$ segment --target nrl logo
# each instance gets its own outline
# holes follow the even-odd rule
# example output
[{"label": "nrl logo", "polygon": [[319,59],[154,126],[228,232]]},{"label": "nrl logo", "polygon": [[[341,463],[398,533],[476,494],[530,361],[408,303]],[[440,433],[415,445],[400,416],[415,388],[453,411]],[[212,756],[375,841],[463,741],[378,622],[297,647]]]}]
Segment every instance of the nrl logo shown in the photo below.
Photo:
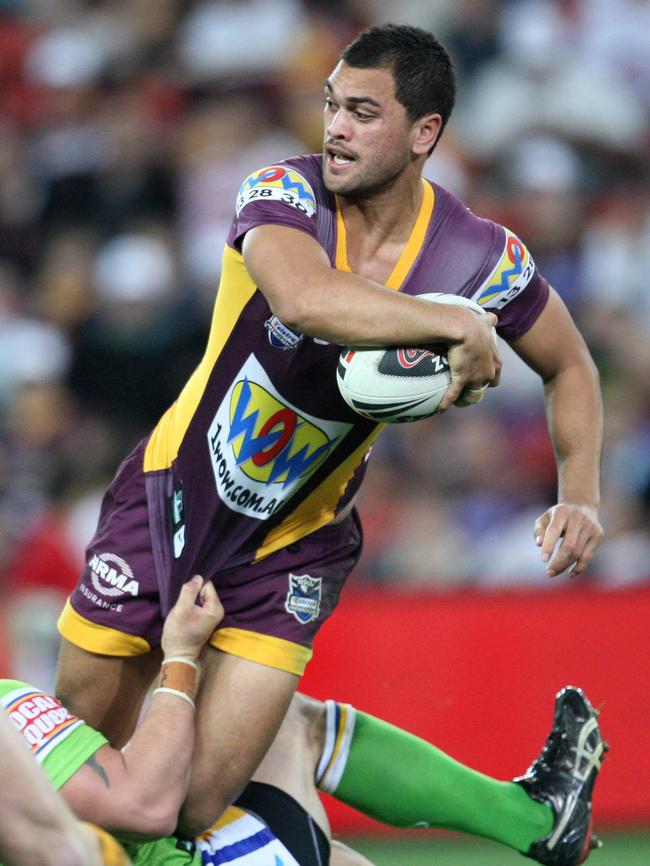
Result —
[{"label": "nrl logo", "polygon": [[289,573],[289,589],[285,605],[286,611],[294,616],[301,624],[305,624],[317,618],[320,612],[322,578],[313,578],[308,575],[294,575]]}]

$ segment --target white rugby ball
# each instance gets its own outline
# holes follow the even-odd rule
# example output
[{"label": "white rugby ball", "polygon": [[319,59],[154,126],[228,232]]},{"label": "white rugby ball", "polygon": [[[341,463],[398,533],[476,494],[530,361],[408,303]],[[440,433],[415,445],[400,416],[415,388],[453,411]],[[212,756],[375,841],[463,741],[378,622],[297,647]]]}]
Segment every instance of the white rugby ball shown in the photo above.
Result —
[{"label": "white rugby ball", "polygon": [[[439,352],[419,347],[380,347],[372,348],[343,349],[339,358],[336,375],[338,387],[344,400],[359,415],[376,422],[391,423],[411,422],[432,416],[436,413],[451,381],[448,360],[444,350]],[[428,293],[416,296],[422,299],[439,303],[465,306],[482,315],[486,312],[475,302],[458,295],[442,293]],[[456,405],[468,405],[481,400],[487,388],[464,391]]]}]

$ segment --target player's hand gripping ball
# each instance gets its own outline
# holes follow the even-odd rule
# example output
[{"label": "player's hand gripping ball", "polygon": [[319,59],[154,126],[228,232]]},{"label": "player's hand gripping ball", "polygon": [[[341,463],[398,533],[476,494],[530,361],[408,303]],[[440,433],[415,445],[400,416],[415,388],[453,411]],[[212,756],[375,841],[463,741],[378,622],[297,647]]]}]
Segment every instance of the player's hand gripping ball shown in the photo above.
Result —
[{"label": "player's hand gripping ball", "polygon": [[[422,348],[382,347],[378,348],[344,349],[340,354],[336,376],[340,393],[348,405],[361,416],[377,422],[390,423],[410,422],[426,418],[436,413],[451,381],[448,359],[443,350],[439,352]],[[483,308],[465,297],[442,293],[427,293],[417,297],[434,302],[466,306],[481,315],[485,315]],[[487,392],[487,385],[479,389],[465,389],[454,405],[465,406],[479,402]]]}]

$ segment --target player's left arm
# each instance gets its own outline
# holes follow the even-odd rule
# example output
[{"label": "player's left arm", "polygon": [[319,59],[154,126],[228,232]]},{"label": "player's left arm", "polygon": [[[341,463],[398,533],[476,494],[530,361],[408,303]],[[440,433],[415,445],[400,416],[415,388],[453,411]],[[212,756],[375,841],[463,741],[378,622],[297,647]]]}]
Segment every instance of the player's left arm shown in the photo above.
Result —
[{"label": "player's left arm", "polygon": [[570,568],[573,575],[584,573],[604,535],[598,516],[600,500],[600,466],[603,436],[603,415],[598,373],[585,342],[559,295],[551,289],[549,300],[540,316],[527,333],[512,343],[513,348],[528,365],[540,375],[543,381],[547,421],[556,457],[558,472],[558,502],[536,520],[534,533],[548,576],[556,576]]}]

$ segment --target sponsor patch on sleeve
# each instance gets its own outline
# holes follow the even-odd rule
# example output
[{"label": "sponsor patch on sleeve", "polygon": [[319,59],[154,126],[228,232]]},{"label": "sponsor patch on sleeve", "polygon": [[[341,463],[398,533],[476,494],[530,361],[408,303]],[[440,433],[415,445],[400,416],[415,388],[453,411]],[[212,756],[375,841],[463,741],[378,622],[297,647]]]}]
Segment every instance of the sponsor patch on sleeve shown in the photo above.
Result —
[{"label": "sponsor patch on sleeve", "polygon": [[531,281],[535,268],[533,259],[525,245],[513,232],[505,228],[505,244],[499,260],[489,277],[473,295],[471,299],[487,309],[501,309],[521,293]]},{"label": "sponsor patch on sleeve", "polygon": [[46,756],[78,727],[83,724],[82,720],[72,714],[55,698],[31,687],[24,687],[15,690],[2,697],[0,704],[39,762],[43,761]]},{"label": "sponsor patch on sleeve", "polygon": [[250,202],[277,201],[295,209],[309,217],[314,216],[316,209],[316,199],[312,188],[306,179],[299,173],[292,168],[280,166],[270,166],[252,173],[243,183],[237,196],[236,209],[237,217]]}]

